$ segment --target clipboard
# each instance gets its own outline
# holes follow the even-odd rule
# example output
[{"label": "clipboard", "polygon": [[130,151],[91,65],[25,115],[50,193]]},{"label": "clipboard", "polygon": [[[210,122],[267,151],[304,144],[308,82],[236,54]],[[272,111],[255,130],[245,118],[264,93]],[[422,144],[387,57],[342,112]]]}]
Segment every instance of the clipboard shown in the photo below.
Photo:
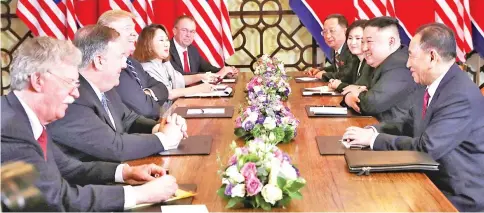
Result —
[{"label": "clipboard", "polygon": [[160,156],[175,156],[198,155],[209,155],[211,151],[211,148],[213,140],[212,136],[202,135],[197,135],[195,136],[189,136],[188,138],[181,141],[177,149],[167,150],[164,151],[159,153]]}]

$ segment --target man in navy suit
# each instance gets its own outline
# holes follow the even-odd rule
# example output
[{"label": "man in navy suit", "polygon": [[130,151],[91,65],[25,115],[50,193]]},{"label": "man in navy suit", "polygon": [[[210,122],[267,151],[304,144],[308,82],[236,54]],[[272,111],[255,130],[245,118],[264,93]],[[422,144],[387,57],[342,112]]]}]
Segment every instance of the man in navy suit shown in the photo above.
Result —
[{"label": "man in navy suit", "polygon": [[120,35],[124,43],[126,59],[126,66],[121,73],[119,78],[120,84],[115,87],[117,92],[126,106],[137,113],[146,117],[157,120],[162,112],[161,107],[168,99],[168,91],[165,85],[150,76],[143,68],[140,63],[133,58],[129,57],[134,51],[138,35],[135,30],[135,24],[133,20],[134,16],[130,13],[122,10],[112,10],[104,12],[99,18],[98,24],[109,27],[117,31]]},{"label": "man in navy suit", "polygon": [[416,93],[415,98],[415,103],[407,115],[367,128],[349,127],[345,134],[354,144],[370,145],[373,150],[414,150],[426,152],[435,160],[440,163],[439,172],[429,172],[428,176],[456,207],[459,211],[484,211],[484,109],[484,98],[477,87],[461,69],[455,64],[456,50],[456,43],[453,31],[443,24],[434,23],[423,26],[418,29],[410,44],[407,66],[409,67],[415,82],[427,86]]},{"label": "man in navy suit", "polygon": [[126,66],[123,52],[122,39],[117,31],[101,25],[97,25],[83,28],[78,31],[73,43],[83,52],[83,58],[80,68],[80,85],[79,89],[80,97],[67,109],[65,117],[52,123],[48,127],[53,139],[60,145],[65,153],[83,161],[100,160],[118,162],[146,157],[170,149],[175,149],[186,133],[186,124],[184,119],[174,114],[170,116],[172,123],[164,126],[163,131],[158,131],[160,125],[155,121],[141,116],[134,112],[124,105],[114,87],[120,82],[119,77],[122,67]]},{"label": "man in navy suit", "polygon": [[[163,201],[171,197],[177,189],[176,180],[171,176],[165,175],[162,168],[153,164],[134,167],[124,164],[101,162],[84,163],[67,156],[54,144],[45,128],[47,124],[64,117],[67,106],[79,97],[78,65],[81,61],[81,52],[69,41],[62,41],[47,37],[36,37],[24,42],[14,54],[11,67],[11,83],[12,91],[6,96],[1,97],[2,110],[1,123],[1,162],[24,161],[33,165],[39,173],[39,178],[35,181],[35,186],[40,189],[47,203],[47,209],[54,211],[121,211],[137,204]],[[139,186],[100,185],[113,182],[138,183],[146,183]],[[154,178],[153,175],[162,175],[161,178]]]},{"label": "man in navy suit", "polygon": [[202,72],[214,72],[222,78],[229,74],[235,74],[239,71],[233,67],[224,66],[223,68],[219,68],[212,65],[204,59],[201,56],[197,48],[192,45],[195,37],[196,31],[196,26],[195,21],[192,16],[182,15],[176,19],[173,31],[174,36],[171,41],[170,48],[170,61],[172,65],[176,70],[185,75],[196,74]]}]

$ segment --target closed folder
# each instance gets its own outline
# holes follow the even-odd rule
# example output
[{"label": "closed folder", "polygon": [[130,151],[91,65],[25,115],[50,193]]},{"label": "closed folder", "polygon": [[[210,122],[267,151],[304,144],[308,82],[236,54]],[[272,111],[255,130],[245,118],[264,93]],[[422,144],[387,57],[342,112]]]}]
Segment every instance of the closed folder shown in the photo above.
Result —
[{"label": "closed folder", "polygon": [[198,135],[196,136],[190,136],[186,139],[182,140],[176,149],[167,150],[159,153],[159,155],[164,156],[187,155],[209,155],[211,151],[212,141],[212,136]]},{"label": "closed folder", "polygon": [[437,171],[439,164],[434,160],[425,152],[411,151],[362,151],[346,150],[345,154],[345,158],[350,172],[357,173],[360,175],[364,174],[368,175],[372,172],[408,171]]}]

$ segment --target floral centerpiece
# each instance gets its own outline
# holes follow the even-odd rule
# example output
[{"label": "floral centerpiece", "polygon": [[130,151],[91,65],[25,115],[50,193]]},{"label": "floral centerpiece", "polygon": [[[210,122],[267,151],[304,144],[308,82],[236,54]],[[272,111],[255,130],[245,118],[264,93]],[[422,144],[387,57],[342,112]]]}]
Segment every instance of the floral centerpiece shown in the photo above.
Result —
[{"label": "floral centerpiece", "polygon": [[276,144],[280,142],[287,143],[291,141],[297,134],[296,129],[300,121],[294,117],[287,107],[283,105],[281,101],[274,100],[270,100],[271,96],[262,95],[257,98],[252,100],[252,105],[246,108],[236,120],[236,125],[234,132],[237,137],[242,137],[246,142],[254,138],[259,138],[267,143]]},{"label": "floral centerpiece", "polygon": [[246,89],[248,93],[249,100],[253,97],[264,95],[270,95],[277,96],[278,100],[286,101],[291,93],[291,89],[286,76],[273,76],[265,78],[260,76],[254,76],[247,84]]},{"label": "floral centerpiece", "polygon": [[262,139],[258,138],[246,144],[244,147],[239,147],[233,142],[231,146],[235,153],[230,159],[228,163],[228,167],[220,172],[222,179],[222,185],[216,194],[229,201],[225,208],[232,208],[237,206],[241,206],[253,208],[261,208],[265,210],[271,210],[272,207],[284,207],[293,199],[302,199],[300,189],[305,186],[306,182],[300,175],[298,170],[291,162],[290,157],[275,146],[270,144],[264,143]]},{"label": "floral centerpiece", "polygon": [[257,66],[254,72],[255,75],[259,75],[264,77],[279,76],[286,76],[286,71],[284,67],[284,63],[281,61],[276,57],[270,57],[269,55],[265,54],[259,58],[257,62]]}]

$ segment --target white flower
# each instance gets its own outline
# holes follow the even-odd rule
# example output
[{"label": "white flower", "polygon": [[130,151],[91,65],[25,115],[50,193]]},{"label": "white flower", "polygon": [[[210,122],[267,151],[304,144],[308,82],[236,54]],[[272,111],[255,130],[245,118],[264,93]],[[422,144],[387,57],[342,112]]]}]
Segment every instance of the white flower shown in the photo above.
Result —
[{"label": "white flower", "polygon": [[273,110],[276,111],[281,111],[282,107],[282,105],[278,104],[276,104],[272,106]]},{"label": "white flower", "polygon": [[269,176],[269,184],[277,184],[277,178],[279,175],[281,168],[281,164],[280,160],[274,157],[271,160],[271,164],[269,168],[271,169]]},{"label": "white flower", "polygon": [[242,151],[240,147],[236,147],[238,148],[235,148],[235,152],[236,156],[240,156],[242,153]]},{"label": "white flower", "polygon": [[278,69],[282,71],[284,71],[284,64],[282,63],[278,63],[280,64],[277,64]]},{"label": "white flower", "polygon": [[244,181],[245,179],[241,173],[238,170],[236,165],[234,165],[227,168],[227,169],[225,173],[227,173],[226,174],[232,182],[236,182],[239,183]]},{"label": "white flower", "polygon": [[256,91],[256,93],[260,91],[261,91],[261,87],[259,86],[254,86],[253,89],[255,93]]},{"label": "white flower", "polygon": [[296,180],[297,178],[297,173],[293,166],[287,161],[284,161],[282,164],[280,172],[282,177],[283,177],[288,180]]},{"label": "white flower", "polygon": [[275,128],[276,127],[276,123],[275,119],[274,119],[271,117],[266,117],[264,121],[263,125],[266,129],[271,130]]},{"label": "white flower", "polygon": [[227,178],[223,178],[222,180],[222,184],[226,184],[226,185],[230,184],[230,182]]},{"label": "white flower", "polygon": [[260,102],[265,102],[267,98],[267,96],[265,95],[262,95],[258,96],[257,100]]},{"label": "white flower", "polygon": [[274,141],[276,139],[275,136],[274,132],[270,132],[269,136],[269,140],[272,141]]},{"label": "white flower", "polygon": [[[282,190],[275,185],[273,184],[266,184],[262,189],[261,193],[265,201],[272,204],[273,205],[275,205],[276,202],[282,199]],[[232,193],[233,193],[233,189],[232,188]],[[234,196],[233,194],[231,195]]]},{"label": "white flower", "polygon": [[246,192],[245,185],[246,184],[238,184],[232,188],[231,191],[231,197],[244,197],[245,195],[245,190]]}]

